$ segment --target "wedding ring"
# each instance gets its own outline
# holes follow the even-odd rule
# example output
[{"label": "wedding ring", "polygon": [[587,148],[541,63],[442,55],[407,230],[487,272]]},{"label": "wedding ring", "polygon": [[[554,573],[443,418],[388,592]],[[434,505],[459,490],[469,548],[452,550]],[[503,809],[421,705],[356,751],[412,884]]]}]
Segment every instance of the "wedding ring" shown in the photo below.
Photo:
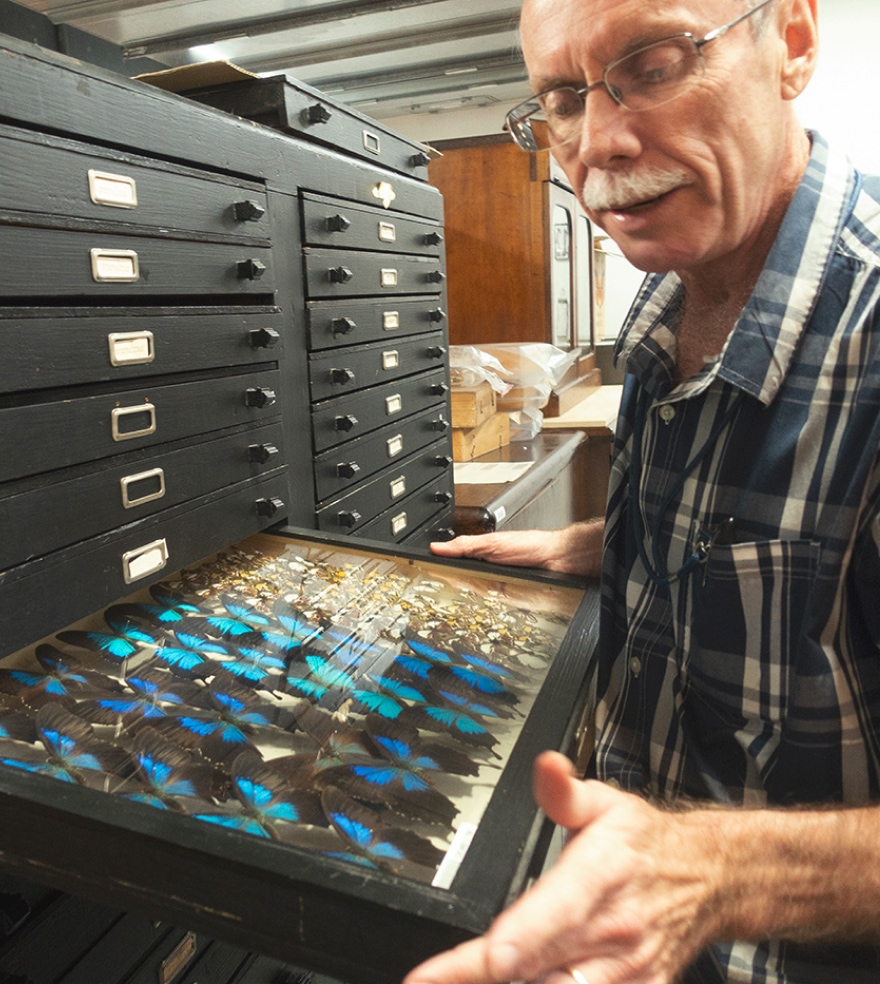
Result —
[{"label": "wedding ring", "polygon": [[575,984],[590,984],[579,969],[568,966],[565,969],[575,982]]}]

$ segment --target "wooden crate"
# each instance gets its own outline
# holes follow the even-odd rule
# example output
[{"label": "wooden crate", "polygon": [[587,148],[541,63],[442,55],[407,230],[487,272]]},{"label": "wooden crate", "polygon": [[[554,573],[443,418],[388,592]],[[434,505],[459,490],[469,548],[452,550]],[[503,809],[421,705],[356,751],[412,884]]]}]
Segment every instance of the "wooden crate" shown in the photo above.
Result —
[{"label": "wooden crate", "polygon": [[468,461],[499,448],[507,446],[510,442],[510,419],[507,413],[497,412],[477,427],[472,429],[454,428],[452,433],[453,459],[457,461]]},{"label": "wooden crate", "polygon": [[483,381],[474,386],[468,387],[453,387],[450,394],[452,426],[456,428],[472,429],[477,427],[493,415],[496,410],[496,393],[489,382]]}]

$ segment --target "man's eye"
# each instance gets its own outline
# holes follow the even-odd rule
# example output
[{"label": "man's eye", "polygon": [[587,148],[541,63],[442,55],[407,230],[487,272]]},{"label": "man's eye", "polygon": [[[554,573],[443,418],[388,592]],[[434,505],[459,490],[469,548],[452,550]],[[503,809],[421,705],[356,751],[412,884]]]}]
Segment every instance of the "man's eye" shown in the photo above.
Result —
[{"label": "man's eye", "polygon": [[573,92],[551,93],[544,97],[543,104],[544,110],[548,118],[561,119],[580,114],[582,106],[580,98]]},{"label": "man's eye", "polygon": [[681,50],[676,46],[659,46],[636,55],[618,68],[624,71],[629,86],[650,86],[679,81],[686,72],[686,61]]}]

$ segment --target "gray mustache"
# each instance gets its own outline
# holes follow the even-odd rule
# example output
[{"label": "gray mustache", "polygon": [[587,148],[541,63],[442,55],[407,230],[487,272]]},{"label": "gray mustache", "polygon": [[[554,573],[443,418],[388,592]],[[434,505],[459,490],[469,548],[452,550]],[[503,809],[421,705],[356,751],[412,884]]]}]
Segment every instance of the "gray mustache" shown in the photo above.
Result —
[{"label": "gray mustache", "polygon": [[682,169],[650,169],[637,172],[623,173],[610,171],[594,170],[588,174],[581,191],[581,201],[586,209],[594,211],[605,211],[614,208],[625,208],[656,198],[688,182],[688,174]]}]

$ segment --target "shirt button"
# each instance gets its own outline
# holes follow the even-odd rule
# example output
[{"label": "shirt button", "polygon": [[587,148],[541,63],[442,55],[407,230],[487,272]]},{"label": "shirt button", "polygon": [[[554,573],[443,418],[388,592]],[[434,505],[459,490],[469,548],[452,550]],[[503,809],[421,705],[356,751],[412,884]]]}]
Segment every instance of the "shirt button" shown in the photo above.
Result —
[{"label": "shirt button", "polygon": [[629,667],[631,672],[637,677],[640,673],[642,668],[642,664],[640,658],[636,657],[632,657],[629,662]]},{"label": "shirt button", "polygon": [[666,424],[672,421],[676,415],[676,410],[671,404],[666,404],[661,406],[659,412],[661,418]]}]

